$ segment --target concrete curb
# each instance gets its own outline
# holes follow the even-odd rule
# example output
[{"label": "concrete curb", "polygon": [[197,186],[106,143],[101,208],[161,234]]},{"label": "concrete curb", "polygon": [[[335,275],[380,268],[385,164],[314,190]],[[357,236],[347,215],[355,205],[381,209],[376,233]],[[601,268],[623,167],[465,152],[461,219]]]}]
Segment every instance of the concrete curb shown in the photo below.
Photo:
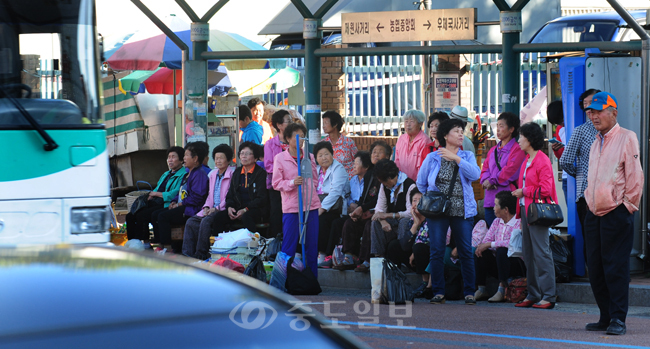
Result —
[{"label": "concrete curb", "polygon": [[[351,271],[341,271],[330,269],[318,269],[318,279],[321,286],[344,289],[368,290],[368,294],[370,294],[371,285],[370,280],[370,273],[363,273]],[[589,283],[585,282],[574,282],[570,283],[560,283],[556,284],[557,302],[563,302],[585,304],[595,304],[595,300]],[[630,289],[629,306],[650,306],[650,286],[631,284]],[[406,275],[411,284],[416,288],[422,281],[420,276],[414,273],[408,273]]]}]

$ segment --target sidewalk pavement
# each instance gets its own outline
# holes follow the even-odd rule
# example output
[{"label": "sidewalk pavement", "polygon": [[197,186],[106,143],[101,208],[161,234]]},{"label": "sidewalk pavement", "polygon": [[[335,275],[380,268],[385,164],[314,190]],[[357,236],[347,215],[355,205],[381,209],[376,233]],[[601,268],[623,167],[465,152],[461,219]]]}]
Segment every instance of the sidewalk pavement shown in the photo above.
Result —
[{"label": "sidewalk pavement", "polygon": [[[351,271],[341,271],[330,269],[318,269],[318,279],[321,286],[344,289],[358,289],[362,290],[367,289],[369,294],[371,289],[370,274]],[[595,304],[595,300],[590,286],[588,280],[584,279],[579,279],[581,280],[569,283],[557,283],[557,302],[579,303],[586,304]],[[629,306],[650,306],[650,278],[642,275],[634,275],[631,280]],[[414,273],[408,273],[407,276],[411,284],[416,288],[422,281],[421,276]]]}]

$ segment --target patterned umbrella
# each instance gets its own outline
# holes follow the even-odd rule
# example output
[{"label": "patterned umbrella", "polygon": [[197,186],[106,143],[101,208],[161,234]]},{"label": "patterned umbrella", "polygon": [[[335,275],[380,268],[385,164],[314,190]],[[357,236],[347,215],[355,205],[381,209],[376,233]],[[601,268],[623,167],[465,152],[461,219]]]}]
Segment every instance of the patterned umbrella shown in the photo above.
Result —
[{"label": "patterned umbrella", "polygon": [[[164,34],[158,32],[146,31],[136,33],[114,52],[107,61],[108,65],[114,70],[156,70],[160,65],[162,61],[167,68],[174,69],[182,69],[182,51]],[[190,39],[190,25],[175,17],[171,17],[168,27],[188,46],[190,51],[192,50],[192,43]],[[220,60],[210,60],[208,63],[208,70],[216,70],[220,64]],[[210,46],[207,50],[211,51]]]},{"label": "patterned umbrella", "polygon": [[[124,94],[129,93],[134,94],[146,92],[150,94],[165,94],[170,95],[179,93],[182,86],[182,72],[179,70],[174,70],[167,68],[159,68],[154,71],[136,71],[119,80],[119,88]],[[217,71],[208,71],[208,87],[217,85],[226,75],[226,68],[221,65]],[[176,86],[174,91],[174,73],[176,76],[175,82]]]}]

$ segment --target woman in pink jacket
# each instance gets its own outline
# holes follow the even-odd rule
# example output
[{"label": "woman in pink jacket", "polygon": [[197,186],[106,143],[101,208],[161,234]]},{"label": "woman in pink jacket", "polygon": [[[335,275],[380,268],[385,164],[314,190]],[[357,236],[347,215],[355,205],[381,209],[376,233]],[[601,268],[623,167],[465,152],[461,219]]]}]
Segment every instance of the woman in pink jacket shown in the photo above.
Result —
[{"label": "woman in pink jacket", "polygon": [[209,187],[208,196],[202,210],[192,217],[187,220],[185,227],[182,250],[182,253],[186,256],[202,259],[206,259],[210,257],[209,251],[210,243],[209,239],[211,235],[211,226],[217,212],[225,210],[227,193],[230,186],[230,180],[235,167],[229,167],[234,155],[232,148],[226,144],[220,144],[213,149],[212,154],[216,168],[209,173]]},{"label": "woman in pink jacket", "polygon": [[521,307],[531,307],[545,309],[552,309],[555,304],[556,285],[555,280],[555,269],[549,243],[549,227],[545,226],[528,224],[527,213],[531,203],[539,198],[557,203],[557,198],[552,166],[548,156],[540,150],[545,146],[544,134],[540,126],[534,123],[528,123],[521,126],[520,131],[519,146],[527,154],[520,169],[518,188],[511,193],[518,198],[517,215],[521,217],[522,237],[522,251],[527,271],[527,285],[528,295],[525,300],[514,306]]},{"label": "woman in pink jacket", "polygon": [[[321,206],[317,191],[318,178],[316,168],[316,162],[313,155],[309,154],[311,162],[312,179],[304,179],[298,175],[297,158],[297,147],[302,148],[303,141],[298,145],[296,141],[296,134],[303,139],[307,131],[304,125],[295,123],[287,126],[284,131],[284,136],[289,142],[288,150],[280,153],[274,158],[272,184],[274,189],[281,192],[283,213],[283,236],[282,251],[292,257],[297,251],[298,242],[300,237],[299,224],[299,212],[305,212],[306,228],[304,247],[306,263],[312,271],[317,278],[318,240],[319,220],[318,210]],[[302,185],[303,210],[299,209],[298,186]],[[301,161],[304,161],[304,154],[301,150]]]}]

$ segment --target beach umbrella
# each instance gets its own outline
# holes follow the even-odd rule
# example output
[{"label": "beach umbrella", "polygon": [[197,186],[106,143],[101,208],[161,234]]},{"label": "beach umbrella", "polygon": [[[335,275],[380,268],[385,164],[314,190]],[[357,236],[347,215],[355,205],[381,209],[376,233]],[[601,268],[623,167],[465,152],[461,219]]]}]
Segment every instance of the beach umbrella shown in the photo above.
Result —
[{"label": "beach umbrella", "polygon": [[[159,68],[154,71],[136,71],[119,80],[120,90],[124,93],[130,93],[134,94],[146,92],[150,94],[165,94],[170,95],[179,93],[182,86],[182,71],[169,69],[170,68]],[[208,71],[208,87],[217,85],[226,75],[226,68],[222,66],[215,71]],[[176,87],[174,90],[174,84]]]},{"label": "beach umbrella", "polygon": [[[174,69],[182,69],[182,53],[181,49],[156,27],[157,31],[153,30],[138,31],[127,40],[118,48],[111,55],[107,60],[108,65],[114,70],[156,70],[163,63],[167,68]],[[190,39],[190,25],[175,17],[171,17],[167,26],[192,50],[192,43]],[[220,64],[220,60],[210,60],[208,63],[208,70],[216,70]],[[207,51],[211,51],[210,46]]]},{"label": "beach umbrella", "polygon": [[276,84],[276,90],[283,90],[295,86],[300,80],[300,72],[290,66],[283,69],[256,69],[250,70],[228,71],[228,76],[220,81],[217,85],[209,90],[209,95],[220,94],[215,92],[226,87],[235,87],[240,97],[255,95],[266,94]]},{"label": "beach umbrella", "polygon": [[[217,52],[238,51],[268,51],[265,47],[240,35],[219,30],[215,29],[210,30],[210,39],[207,44],[212,50]],[[286,67],[287,59],[227,59],[222,61],[229,71],[255,69],[282,69]]]}]

